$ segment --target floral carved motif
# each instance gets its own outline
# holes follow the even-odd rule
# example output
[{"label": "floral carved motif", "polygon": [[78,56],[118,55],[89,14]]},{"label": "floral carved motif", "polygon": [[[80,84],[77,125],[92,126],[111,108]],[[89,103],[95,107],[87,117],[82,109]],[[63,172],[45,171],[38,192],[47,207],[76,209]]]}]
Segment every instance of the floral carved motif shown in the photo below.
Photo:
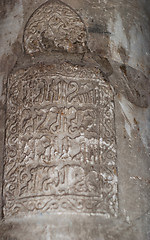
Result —
[{"label": "floral carved motif", "polygon": [[41,65],[19,70],[11,74],[8,81],[7,114],[6,139],[6,154],[4,176],[5,181],[4,186],[4,213],[5,217],[26,214],[31,214],[39,212],[68,212],[117,215],[117,187],[116,164],[116,151],[114,121],[114,108],[112,88],[105,82],[97,69],[75,66],[66,63],[62,65],[51,65],[47,66]]},{"label": "floral carved motif", "polygon": [[24,46],[26,53],[31,54],[37,52],[45,52],[53,50],[64,50],[71,53],[77,52],[81,53],[85,51],[87,38],[86,33],[85,26],[80,17],[76,12],[67,5],[61,2],[56,0],[57,1],[49,1],[44,4],[37,9],[30,18],[26,26],[24,33]]}]

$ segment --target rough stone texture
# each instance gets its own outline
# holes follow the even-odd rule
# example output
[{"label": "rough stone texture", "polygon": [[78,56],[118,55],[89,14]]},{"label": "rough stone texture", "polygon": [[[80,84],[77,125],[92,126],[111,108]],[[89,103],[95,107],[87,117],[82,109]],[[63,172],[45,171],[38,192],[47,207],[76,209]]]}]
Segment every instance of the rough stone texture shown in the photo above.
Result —
[{"label": "rough stone texture", "polygon": [[24,43],[25,51],[30,54],[37,52],[60,51],[64,50],[70,53],[84,53],[87,41],[87,35],[86,31],[85,26],[80,17],[68,6],[59,1],[51,1],[44,4],[37,9],[33,14],[29,20],[25,28],[24,37]]},{"label": "rough stone texture", "polygon": [[[0,27],[1,40],[0,57],[0,90],[1,94],[0,101],[0,135],[1,189],[2,191],[3,175],[4,152],[6,96],[8,87],[7,82],[7,78],[13,68],[17,71],[21,68],[28,68],[34,64],[44,63],[45,65],[58,64],[63,64],[64,60],[71,64],[85,66],[88,68],[92,66],[100,69],[102,78],[113,86],[115,98],[114,100],[117,159],[116,163],[118,175],[118,196],[119,208],[117,217],[95,216],[67,214],[47,214],[46,216],[41,212],[35,217],[18,218],[11,219],[6,221],[2,220],[0,226],[0,239],[6,240],[44,239],[49,240],[53,239],[57,240],[61,239],[78,240],[80,239],[117,240],[150,240],[150,161],[149,157],[150,151],[150,142],[149,135],[150,127],[149,92],[150,94],[149,86],[150,36],[149,30],[150,22],[150,9],[148,0],[134,0],[130,1],[118,0],[114,0],[110,1],[106,0],[79,0],[81,1],[64,0],[64,3],[70,6],[73,12],[78,14],[78,20],[81,21],[81,27],[85,25],[87,36],[87,43],[84,39],[79,46],[74,39],[70,41],[67,36],[67,41],[62,43],[64,47],[57,49],[57,40],[54,45],[47,41],[51,35],[45,35],[44,44],[51,51],[40,53],[35,53],[26,55],[24,51],[23,38],[24,30],[29,19],[35,10],[46,1],[42,0],[33,1],[29,0],[22,0],[10,1],[2,0],[0,3],[1,18]],[[1,201],[1,206],[5,204],[6,203]],[[2,208],[1,208],[1,217],[3,217]],[[74,48],[72,43],[76,43]]]},{"label": "rough stone texture", "polygon": [[26,69],[22,69],[12,73],[8,80],[7,89],[6,141],[6,153],[4,175],[4,216],[8,218],[13,216],[25,214],[30,215],[40,212],[53,213],[70,212],[79,213],[117,215],[117,210],[118,206],[117,195],[116,146],[114,123],[114,104],[113,93],[108,83],[104,81],[103,77],[96,68],[94,69],[85,66],[71,65],[66,63],[62,65],[36,65]]}]

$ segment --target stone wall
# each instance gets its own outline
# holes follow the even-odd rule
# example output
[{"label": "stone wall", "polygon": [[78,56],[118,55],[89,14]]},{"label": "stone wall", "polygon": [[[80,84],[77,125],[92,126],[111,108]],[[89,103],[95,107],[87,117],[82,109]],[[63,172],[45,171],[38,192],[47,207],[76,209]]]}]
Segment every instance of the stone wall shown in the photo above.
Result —
[{"label": "stone wall", "polygon": [[[41,30],[35,25],[36,35],[31,36],[35,19],[33,14],[45,1],[32,1],[28,0],[6,1],[2,0],[0,4],[1,14],[0,30],[1,37],[0,60],[0,149],[0,163],[1,189],[2,195],[0,204],[1,214],[0,238],[14,240],[37,239],[41,240],[66,239],[70,240],[89,239],[109,240],[114,239],[137,239],[141,240],[150,239],[149,227],[150,223],[149,211],[150,207],[150,161],[149,157],[150,149],[149,132],[150,128],[149,115],[149,96],[150,90],[149,79],[150,41],[148,1],[130,1],[84,0],[80,1],[64,0],[65,4],[72,14],[64,31],[60,34],[52,23],[58,20],[47,19],[42,26],[48,30],[47,23],[51,26],[52,32],[58,37],[53,37],[50,32]],[[21,178],[20,189],[16,186],[11,187],[11,183],[18,172],[14,174],[11,164],[15,163],[25,156],[25,151],[16,153],[18,157],[13,160],[13,152],[15,148],[23,150],[23,141],[29,142],[30,129],[27,136],[22,132],[30,126],[27,118],[30,114],[28,110],[23,119],[23,106],[27,106],[33,91],[39,98],[35,98],[41,103],[38,87],[32,88],[31,92],[26,91],[24,98],[20,89],[28,84],[27,79],[32,80],[37,74],[40,80],[46,74],[51,75],[54,68],[54,75],[60,75],[63,80],[69,82],[70,72],[69,68],[73,69],[72,81],[80,81],[80,89],[74,101],[74,108],[81,104],[86,94],[96,88],[97,81],[99,81],[99,90],[104,84],[112,94],[106,94],[108,108],[112,103],[114,115],[97,115],[94,121],[94,112],[88,112],[86,116],[92,114],[93,122],[88,118],[88,122],[84,123],[83,118],[81,126],[74,124],[74,128],[78,128],[77,136],[84,133],[85,138],[90,139],[98,134],[98,128],[95,127],[96,131],[92,130],[92,124],[99,122],[99,126],[104,126],[104,121],[108,116],[113,135],[115,157],[110,155],[110,161],[107,165],[108,175],[106,180],[106,165],[93,165],[91,175],[86,175],[89,182],[89,191],[93,200],[97,195],[101,196],[104,191],[107,181],[114,189],[113,205],[103,195],[101,206],[96,209],[94,204],[92,210],[86,211],[69,210],[47,211],[43,212],[41,205],[45,200],[40,201],[33,214],[28,214],[28,210],[20,210],[17,204],[14,209],[12,206],[18,193],[11,195],[13,191],[20,191],[25,184],[25,178]],[[22,114],[17,116],[19,137],[18,144],[10,144],[10,134],[14,127],[13,123],[8,126],[11,121],[16,92],[20,94],[18,99],[19,103],[17,107]],[[105,140],[107,147],[100,144],[102,157],[112,146],[110,134]],[[38,111],[36,125],[40,121],[48,106]],[[103,108],[101,100],[97,105],[93,105],[97,112]],[[73,151],[77,153],[81,143],[74,142],[71,146],[76,146]],[[34,147],[42,162],[42,149]],[[43,9],[36,20],[46,19],[46,12],[44,18]],[[83,189],[81,193],[85,205],[85,187],[82,182]],[[29,203],[23,199],[24,209],[30,209]],[[98,139],[102,139],[104,135],[104,128],[101,128]],[[76,69],[84,73],[80,76],[74,75]],[[96,154],[92,155],[96,148],[86,151],[96,158]],[[75,194],[75,190],[71,190],[71,178],[68,186],[71,193]],[[82,82],[89,90],[83,93]],[[76,170],[82,177],[82,171],[79,166]],[[71,116],[70,112],[66,112],[68,108],[61,105],[65,109],[65,114]],[[47,147],[45,138],[40,144]],[[78,107],[78,114],[82,116],[82,109]],[[59,192],[62,185],[52,190]],[[22,212],[26,214],[19,217],[15,214]],[[96,183],[97,173],[102,177]],[[86,100],[85,109],[91,103]],[[52,115],[48,117],[53,119],[54,113],[51,109]],[[115,165],[109,165],[114,158]],[[50,1],[53,6],[58,1]],[[107,97],[113,95],[109,103]],[[93,136],[88,133],[88,129],[93,132]],[[55,131],[56,136],[63,136]],[[25,195],[22,191],[22,197],[27,195],[27,189]],[[27,110],[36,106],[30,105]],[[98,184],[102,190],[98,192]],[[69,157],[74,158],[74,152]],[[66,119],[68,124],[72,120]],[[29,154],[26,160],[28,165]],[[71,91],[67,85],[67,91]],[[8,201],[5,200],[8,193]],[[102,96],[104,91],[100,90]],[[49,107],[56,107],[56,100],[54,106]],[[58,100],[61,101],[61,95]]]}]

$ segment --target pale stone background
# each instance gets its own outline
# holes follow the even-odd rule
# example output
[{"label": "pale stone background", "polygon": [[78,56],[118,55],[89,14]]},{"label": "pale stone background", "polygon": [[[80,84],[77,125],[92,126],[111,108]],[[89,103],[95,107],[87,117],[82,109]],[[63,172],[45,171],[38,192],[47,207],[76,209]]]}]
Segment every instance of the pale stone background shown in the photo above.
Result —
[{"label": "pale stone background", "polygon": [[[63,0],[69,5],[81,16],[86,26],[88,33],[88,45],[91,55],[85,54],[84,60],[98,64],[100,68],[105,74],[108,81],[110,81],[115,90],[116,127],[117,147],[118,184],[119,204],[119,215],[117,219],[104,219],[103,217],[67,215],[56,215],[44,217],[39,215],[38,218],[16,220],[13,222],[7,222],[1,221],[0,232],[0,239],[5,240],[30,240],[34,239],[45,240],[77,240],[81,239],[90,240],[150,240],[150,156],[150,117],[149,98],[150,88],[149,77],[150,69],[149,65],[150,59],[150,5],[149,0],[111,0]],[[5,125],[5,99],[7,88],[7,77],[10,72],[18,61],[22,60],[22,44],[23,30],[28,19],[35,9],[45,2],[45,0],[0,0],[0,12],[1,16],[0,25],[0,125],[0,160],[1,190],[2,186],[4,145]],[[1,202],[1,214],[2,212],[2,200]]]}]

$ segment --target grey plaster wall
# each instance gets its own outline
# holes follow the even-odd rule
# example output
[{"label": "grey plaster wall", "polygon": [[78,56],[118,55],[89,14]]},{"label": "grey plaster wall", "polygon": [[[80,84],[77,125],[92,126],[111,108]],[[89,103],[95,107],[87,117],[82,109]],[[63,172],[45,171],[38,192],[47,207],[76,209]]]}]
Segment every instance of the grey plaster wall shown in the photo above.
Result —
[{"label": "grey plaster wall", "polygon": [[[81,239],[104,240],[120,239],[127,240],[150,240],[150,160],[149,156],[150,152],[150,136],[149,138],[150,124],[149,96],[150,90],[149,76],[150,70],[149,66],[150,56],[150,17],[149,19],[150,11],[148,0],[139,1],[135,0],[131,1],[117,0],[110,1],[104,0],[100,1],[96,0],[91,1],[87,0],[74,1],[70,0],[63,0],[81,16],[86,26],[88,34],[88,46],[89,52],[83,55],[82,60],[99,67],[104,73],[106,80],[110,82],[114,88],[115,94],[115,115],[117,147],[118,186],[119,208],[119,214],[117,219],[108,219],[101,217],[69,215],[51,215],[46,217],[40,216],[37,218],[28,218],[10,221],[6,222],[1,219],[0,230],[0,239],[6,240],[28,240],[32,239],[47,240],[60,239],[77,240]],[[4,140],[5,134],[5,116],[7,83],[7,77],[16,64],[23,64],[22,59],[22,46],[23,30],[28,19],[31,15],[45,0],[39,1],[22,0],[10,1],[1,0],[0,5],[1,16],[0,25],[0,163],[1,161],[0,174],[1,178],[0,185],[2,192],[3,172]],[[2,200],[0,205],[2,218]],[[79,61],[79,57],[72,61]]]}]

